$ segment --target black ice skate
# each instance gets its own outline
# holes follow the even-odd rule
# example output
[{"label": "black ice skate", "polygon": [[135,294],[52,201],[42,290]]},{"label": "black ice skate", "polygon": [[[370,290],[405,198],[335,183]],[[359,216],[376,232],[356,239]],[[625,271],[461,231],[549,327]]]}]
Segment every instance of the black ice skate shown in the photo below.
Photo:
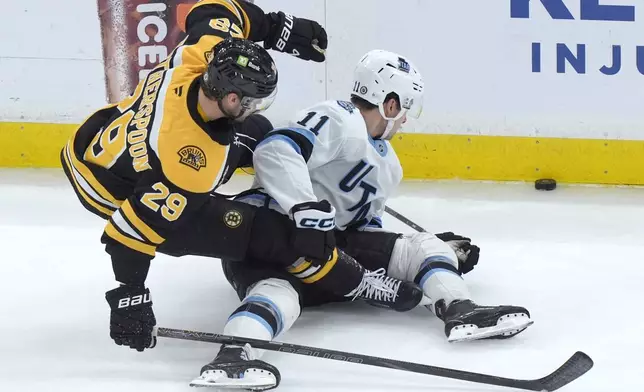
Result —
[{"label": "black ice skate", "polygon": [[388,277],[384,268],[373,271],[365,271],[363,278],[360,284],[357,288],[347,295],[347,297],[360,298],[375,306],[387,308],[402,312],[411,310],[419,305],[424,296],[422,289],[416,283],[402,281],[394,278]]},{"label": "black ice skate", "polygon": [[248,345],[242,347],[223,345],[215,359],[201,369],[201,376],[193,380],[189,385],[195,387],[211,387],[223,390],[229,389],[240,390],[262,391],[275,388],[279,385],[281,377],[278,369],[264,361],[253,358],[252,348]]},{"label": "black ice skate", "polygon": [[516,306],[480,306],[469,300],[458,300],[452,302],[445,310],[444,301],[436,305],[437,314],[445,323],[445,332],[449,342],[455,342],[486,339],[505,339],[514,336],[533,324],[527,309]]}]

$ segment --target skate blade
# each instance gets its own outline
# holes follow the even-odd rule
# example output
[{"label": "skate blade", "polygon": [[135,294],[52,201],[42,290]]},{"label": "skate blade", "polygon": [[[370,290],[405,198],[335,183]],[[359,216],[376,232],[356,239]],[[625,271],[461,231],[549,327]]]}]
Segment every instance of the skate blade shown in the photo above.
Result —
[{"label": "skate blade", "polygon": [[521,332],[534,323],[525,313],[517,313],[501,316],[498,321],[497,325],[483,328],[479,328],[475,325],[471,324],[460,326],[453,328],[448,338],[448,342],[460,342],[478,340],[495,337],[501,337],[501,335],[506,335],[503,337],[511,337]]},{"label": "skate blade", "polygon": [[225,372],[214,372],[207,375],[203,375],[193,380],[189,385],[193,387],[201,388],[205,387],[226,390],[242,390],[261,391],[276,387],[276,378],[272,373],[256,369],[248,369],[245,373],[243,378],[228,378]]}]

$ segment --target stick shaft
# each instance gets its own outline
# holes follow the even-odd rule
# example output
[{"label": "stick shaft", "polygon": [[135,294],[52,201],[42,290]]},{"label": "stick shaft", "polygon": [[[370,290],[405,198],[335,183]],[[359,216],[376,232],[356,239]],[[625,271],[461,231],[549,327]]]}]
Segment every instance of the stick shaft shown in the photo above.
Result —
[{"label": "stick shaft", "polygon": [[387,206],[385,206],[385,212],[386,212],[410,227],[419,232],[426,232],[426,230],[396,211]]},{"label": "stick shaft", "polygon": [[166,328],[158,328],[157,336],[161,337],[221,344],[243,345],[250,344],[253,348],[313,357],[393,369],[441,377],[491,385],[538,391],[543,390],[543,386],[536,380],[520,380],[433,366],[422,364],[347,352],[279,342],[237,337],[219,334]]}]

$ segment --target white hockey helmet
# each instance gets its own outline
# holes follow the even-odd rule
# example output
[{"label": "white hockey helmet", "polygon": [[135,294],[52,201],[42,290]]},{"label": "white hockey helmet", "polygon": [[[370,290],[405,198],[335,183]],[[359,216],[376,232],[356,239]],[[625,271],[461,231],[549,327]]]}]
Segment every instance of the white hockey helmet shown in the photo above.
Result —
[{"label": "white hockey helmet", "polygon": [[[390,139],[393,135],[392,131],[394,122],[406,114],[413,118],[419,118],[422,111],[424,83],[420,74],[410,61],[405,57],[395,53],[383,50],[372,50],[364,55],[357,65],[354,71],[354,81],[352,94],[357,96],[377,106],[382,117],[389,121],[381,139]],[[387,95],[393,92],[399,96],[402,111],[393,118],[386,117],[384,111],[384,101]]]}]

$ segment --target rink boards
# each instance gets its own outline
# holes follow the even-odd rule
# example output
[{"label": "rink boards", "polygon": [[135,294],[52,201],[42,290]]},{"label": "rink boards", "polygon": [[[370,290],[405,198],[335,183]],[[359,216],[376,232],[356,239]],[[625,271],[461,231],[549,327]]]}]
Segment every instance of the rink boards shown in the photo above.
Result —
[{"label": "rink boards", "polygon": [[[615,184],[644,184],[644,141],[521,137],[501,136],[476,136],[409,133],[396,136],[392,142],[404,168],[405,177],[409,179],[451,179],[517,181],[527,181],[543,178],[554,178],[561,182]],[[60,167],[59,158],[60,150],[77,126],[72,124],[14,123],[0,123],[0,145],[3,151],[0,155],[0,167]]]},{"label": "rink boards", "polygon": [[[424,179],[531,180],[550,176],[561,182],[644,185],[644,87],[644,40],[640,37],[643,26],[639,1],[556,0],[549,1],[507,0],[487,1],[403,0],[394,7],[386,0],[330,1],[256,0],[266,11],[281,10],[325,22],[330,44],[325,64],[305,62],[284,54],[274,54],[280,76],[278,97],[266,114],[277,127],[284,124],[297,111],[324,99],[349,99],[354,64],[370,49],[381,48],[402,54],[421,71],[426,84],[423,114],[418,122],[405,124],[405,134],[393,140],[408,178]],[[0,17],[0,33],[33,38],[33,45],[24,45],[21,40],[8,40],[0,51],[0,167],[58,167],[58,152],[77,124],[119,91],[121,79],[111,61],[118,60],[119,49],[112,47],[121,40],[101,40],[108,26],[101,26],[95,2],[72,0],[77,13],[60,13],[54,3],[37,0],[27,3],[13,2]],[[134,24],[128,25],[129,62],[148,69],[154,56],[144,55],[154,48],[160,53],[172,46],[168,41],[176,32],[177,11],[166,4],[189,4],[196,0],[153,1],[130,16]],[[173,12],[155,13],[154,9],[166,7]],[[33,25],[42,26],[34,38]],[[167,29],[167,34],[152,34]],[[144,0],[127,0],[138,4]]]}]

